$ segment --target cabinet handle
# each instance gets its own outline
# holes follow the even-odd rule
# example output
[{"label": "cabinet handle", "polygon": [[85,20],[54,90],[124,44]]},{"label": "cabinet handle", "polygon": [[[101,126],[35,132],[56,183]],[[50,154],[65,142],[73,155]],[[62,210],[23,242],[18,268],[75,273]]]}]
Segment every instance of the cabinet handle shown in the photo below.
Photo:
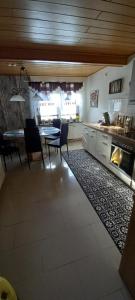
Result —
[{"label": "cabinet handle", "polygon": [[107,146],[108,146],[108,144],[104,142],[102,143]]},{"label": "cabinet handle", "polygon": [[104,135],[101,136],[104,137],[106,139],[108,139],[108,136]]},{"label": "cabinet handle", "polygon": [[95,130],[91,130],[92,133],[95,133]]}]

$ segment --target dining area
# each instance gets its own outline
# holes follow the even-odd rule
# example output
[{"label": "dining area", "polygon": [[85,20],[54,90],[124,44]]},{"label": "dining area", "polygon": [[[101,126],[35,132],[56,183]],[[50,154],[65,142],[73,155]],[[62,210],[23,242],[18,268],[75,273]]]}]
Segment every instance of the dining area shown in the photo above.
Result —
[{"label": "dining area", "polygon": [[31,169],[31,164],[37,161],[42,161],[43,168],[45,168],[45,161],[48,157],[50,162],[51,158],[51,153],[55,148],[55,153],[58,154],[58,149],[60,154],[60,163],[62,160],[62,148],[65,144],[68,153],[68,122],[62,123],[60,119],[53,119],[51,124],[42,126],[36,125],[35,118],[25,118],[25,127],[21,129],[10,130],[0,134],[0,153],[4,166],[5,171],[9,171],[8,170],[9,161],[14,166],[14,159],[18,161],[18,164],[21,166],[27,161],[29,169]]}]

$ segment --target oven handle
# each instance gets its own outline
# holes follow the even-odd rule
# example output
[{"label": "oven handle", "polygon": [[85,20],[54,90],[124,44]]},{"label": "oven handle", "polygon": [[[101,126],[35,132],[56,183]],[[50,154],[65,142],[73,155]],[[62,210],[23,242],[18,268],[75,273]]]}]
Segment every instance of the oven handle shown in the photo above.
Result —
[{"label": "oven handle", "polygon": [[119,146],[116,145],[112,143],[111,146],[113,146],[118,148],[122,150],[126,153],[134,155],[134,153],[130,151],[128,151]]}]

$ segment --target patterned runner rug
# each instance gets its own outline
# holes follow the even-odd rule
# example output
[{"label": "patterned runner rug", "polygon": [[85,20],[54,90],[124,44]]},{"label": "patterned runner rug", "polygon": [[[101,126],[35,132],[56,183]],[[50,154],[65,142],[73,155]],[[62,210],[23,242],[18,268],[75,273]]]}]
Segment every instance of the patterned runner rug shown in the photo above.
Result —
[{"label": "patterned runner rug", "polygon": [[127,231],[133,204],[132,196],[134,192],[128,187],[119,179],[89,154],[85,150],[81,149],[82,150],[75,150],[69,151],[69,158],[66,152],[63,152],[63,156],[79,183],[99,217],[109,233],[115,243],[122,254],[126,238]]}]

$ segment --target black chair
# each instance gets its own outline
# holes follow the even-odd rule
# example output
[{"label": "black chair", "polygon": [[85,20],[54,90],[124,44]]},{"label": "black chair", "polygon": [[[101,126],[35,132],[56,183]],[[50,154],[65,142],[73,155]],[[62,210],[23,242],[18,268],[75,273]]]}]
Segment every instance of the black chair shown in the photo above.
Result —
[{"label": "black chair", "polygon": [[26,128],[32,128],[36,126],[36,124],[35,119],[31,118],[27,118],[25,121],[25,124]]},{"label": "black chair", "polygon": [[[49,134],[46,138],[45,136],[45,145],[47,145],[46,141],[47,143],[47,140],[52,140],[50,141],[57,139],[59,136],[60,138],[60,132],[58,132],[58,133],[50,135]],[[53,119],[53,127],[60,129],[61,125],[61,120],[59,119]]]},{"label": "black chair", "polygon": [[29,167],[30,169],[30,164],[31,158],[30,160],[30,155],[35,152],[41,152],[42,159],[43,163],[43,166],[45,166],[44,161],[43,152],[41,142],[39,131],[38,127],[36,126],[34,127],[28,128],[24,128],[24,132],[25,146],[26,151],[27,155],[27,159]]},{"label": "black chair", "polygon": [[18,155],[20,162],[21,166],[22,164],[19,148],[12,142],[8,140],[4,140],[3,135],[4,134],[0,133],[0,155],[2,155],[4,163],[5,169],[7,171],[6,157],[10,156],[11,160],[12,159],[12,155],[15,153],[18,154]]},{"label": "black chair", "polygon": [[57,149],[60,149],[60,153],[61,159],[62,161],[62,153],[61,149],[63,145],[67,145],[67,154],[68,152],[68,138],[67,140],[68,134],[68,123],[63,123],[61,126],[61,128],[60,137],[49,143],[48,144],[49,158],[50,160],[50,147],[53,147]]}]

